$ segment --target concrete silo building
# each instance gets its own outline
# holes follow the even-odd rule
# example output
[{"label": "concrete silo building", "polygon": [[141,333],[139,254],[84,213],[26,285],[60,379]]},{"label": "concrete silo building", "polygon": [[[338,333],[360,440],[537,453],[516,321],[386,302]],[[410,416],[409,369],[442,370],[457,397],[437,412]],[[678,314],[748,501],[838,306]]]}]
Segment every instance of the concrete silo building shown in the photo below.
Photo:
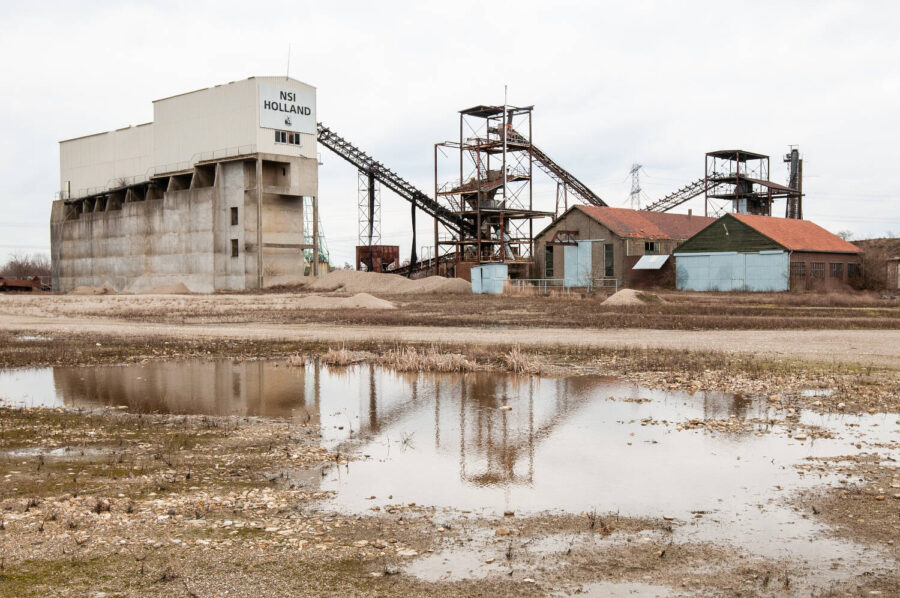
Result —
[{"label": "concrete silo building", "polygon": [[51,220],[52,289],[67,292],[80,285],[109,285],[120,291],[139,291],[182,282],[193,292],[260,288],[298,280],[316,272],[318,263],[317,194],[316,89],[310,85],[286,77],[255,77],[154,101],[152,122],[60,142],[61,197],[53,203]]}]

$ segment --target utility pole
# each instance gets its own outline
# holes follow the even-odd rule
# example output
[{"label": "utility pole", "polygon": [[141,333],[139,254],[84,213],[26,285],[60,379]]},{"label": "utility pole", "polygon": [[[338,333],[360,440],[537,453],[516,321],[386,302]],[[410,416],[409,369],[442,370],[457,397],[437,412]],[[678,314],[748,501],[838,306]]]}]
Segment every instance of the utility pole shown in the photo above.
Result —
[{"label": "utility pole", "polygon": [[631,208],[637,210],[641,208],[640,202],[641,202],[640,198],[641,190],[639,172],[642,167],[643,166],[637,163],[633,163],[630,172],[632,179],[630,198],[630,204]]}]

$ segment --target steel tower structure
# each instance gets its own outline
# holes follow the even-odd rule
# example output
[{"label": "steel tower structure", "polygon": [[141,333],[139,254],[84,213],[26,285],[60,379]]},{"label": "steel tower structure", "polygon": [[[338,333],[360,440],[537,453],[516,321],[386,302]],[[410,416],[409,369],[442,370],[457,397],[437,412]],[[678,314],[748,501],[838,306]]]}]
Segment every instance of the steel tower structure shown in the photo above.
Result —
[{"label": "steel tower structure", "polygon": [[435,198],[446,210],[455,214],[464,224],[456,230],[435,222],[435,245],[438,255],[434,262],[436,275],[441,258],[452,256],[454,275],[466,278],[471,267],[486,263],[506,263],[511,277],[528,277],[532,261],[534,220],[553,216],[553,212],[534,210],[532,196],[534,156],[531,138],[533,107],[479,105],[459,112],[459,140],[435,143]]}]

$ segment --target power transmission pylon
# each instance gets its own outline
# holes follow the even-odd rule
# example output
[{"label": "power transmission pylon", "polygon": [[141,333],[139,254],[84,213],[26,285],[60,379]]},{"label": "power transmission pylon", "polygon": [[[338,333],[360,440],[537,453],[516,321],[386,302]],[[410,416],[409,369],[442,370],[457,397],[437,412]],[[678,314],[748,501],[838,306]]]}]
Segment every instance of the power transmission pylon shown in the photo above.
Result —
[{"label": "power transmission pylon", "polygon": [[639,171],[642,167],[642,165],[633,162],[630,173],[632,177],[632,182],[630,196],[630,202],[631,208],[636,210],[641,208],[641,191]]}]

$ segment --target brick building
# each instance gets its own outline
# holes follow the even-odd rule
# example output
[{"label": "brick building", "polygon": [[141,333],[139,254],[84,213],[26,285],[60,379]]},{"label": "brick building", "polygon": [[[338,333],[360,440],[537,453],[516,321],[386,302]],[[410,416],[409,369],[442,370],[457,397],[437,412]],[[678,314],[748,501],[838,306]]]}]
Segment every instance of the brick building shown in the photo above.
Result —
[{"label": "brick building", "polygon": [[575,205],[535,236],[536,273],[538,278],[566,280],[569,286],[586,286],[583,279],[617,278],[620,286],[641,287],[660,285],[674,280],[674,269],[670,256],[677,246],[715,220],[690,214],[675,214],[607,207]]},{"label": "brick building", "polygon": [[679,289],[701,291],[727,291],[736,290],[759,291],[814,290],[834,290],[845,288],[854,279],[860,276],[861,249],[809,221],[744,214],[726,214],[710,224],[682,244],[675,253],[676,269],[676,285]]}]

